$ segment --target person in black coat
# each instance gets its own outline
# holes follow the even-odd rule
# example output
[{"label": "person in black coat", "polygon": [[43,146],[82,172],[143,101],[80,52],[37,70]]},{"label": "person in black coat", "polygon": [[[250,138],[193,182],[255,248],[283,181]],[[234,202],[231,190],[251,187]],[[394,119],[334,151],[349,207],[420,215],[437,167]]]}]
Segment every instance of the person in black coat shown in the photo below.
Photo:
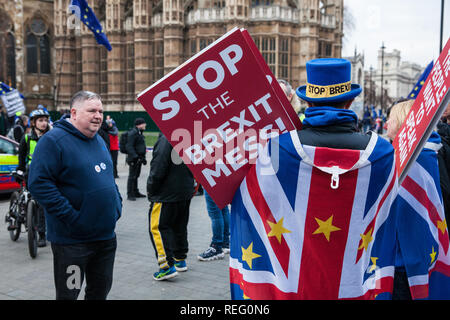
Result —
[{"label": "person in black coat", "polygon": [[145,197],[145,195],[139,192],[138,185],[138,179],[140,175],[142,164],[147,165],[146,156],[146,147],[145,138],[143,134],[146,127],[146,121],[142,118],[135,118],[135,127],[129,131],[128,136],[126,147],[127,152],[127,156],[126,161],[129,166],[129,175],[127,185],[127,192],[128,200],[134,201],[138,198]]},{"label": "person in black coat", "polygon": [[26,132],[29,122],[29,120],[28,116],[24,115],[22,115],[17,118],[16,122],[13,128],[13,132],[14,140],[19,143]]},{"label": "person in black coat", "polygon": [[177,275],[179,271],[187,271],[186,260],[188,249],[187,230],[190,202],[194,194],[194,181],[192,173],[182,161],[178,154],[172,151],[173,149],[166,137],[160,133],[157,141],[154,146],[152,159],[150,163],[150,173],[147,182],[147,192],[150,203],[149,216],[149,232],[155,251],[158,260],[159,270],[153,274],[153,279],[158,280],[165,280],[173,277]]},{"label": "person in black coat", "polygon": [[108,151],[110,151],[110,142],[108,132],[109,132],[109,128],[105,120],[103,120],[102,124],[99,130],[98,129],[98,133],[103,139],[104,140],[107,147]]}]

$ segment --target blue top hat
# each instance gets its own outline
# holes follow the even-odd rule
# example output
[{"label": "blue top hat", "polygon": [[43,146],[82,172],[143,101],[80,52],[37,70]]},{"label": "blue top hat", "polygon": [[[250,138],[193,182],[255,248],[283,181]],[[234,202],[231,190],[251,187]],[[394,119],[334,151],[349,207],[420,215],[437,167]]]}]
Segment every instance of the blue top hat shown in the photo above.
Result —
[{"label": "blue top hat", "polygon": [[296,90],[297,95],[302,99],[309,102],[323,103],[330,102],[341,102],[353,99],[361,93],[362,90],[359,84],[351,84],[351,64],[347,59],[327,58],[310,60],[306,63],[307,79],[307,85],[301,86]]}]

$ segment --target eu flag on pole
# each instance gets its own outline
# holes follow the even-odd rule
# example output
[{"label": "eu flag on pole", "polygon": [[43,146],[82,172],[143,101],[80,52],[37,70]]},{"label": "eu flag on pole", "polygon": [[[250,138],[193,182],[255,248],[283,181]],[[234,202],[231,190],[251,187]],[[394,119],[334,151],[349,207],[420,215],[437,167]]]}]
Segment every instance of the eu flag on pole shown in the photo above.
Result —
[{"label": "eu flag on pole", "polygon": [[[11,87],[5,83],[4,83],[0,81],[0,96],[6,93],[14,90],[15,89]],[[19,93],[21,98],[24,99],[26,98],[20,93]]]},{"label": "eu flag on pole", "polygon": [[69,5],[69,9],[92,31],[96,39],[97,43],[105,46],[109,52],[113,50],[104,31],[100,23],[95,15],[93,11],[88,5],[86,0],[71,0],[71,4]]},{"label": "eu flag on pole", "polygon": [[415,99],[419,93],[427,78],[433,67],[433,61],[431,61],[429,65],[426,68],[416,84],[408,96],[409,99]]}]

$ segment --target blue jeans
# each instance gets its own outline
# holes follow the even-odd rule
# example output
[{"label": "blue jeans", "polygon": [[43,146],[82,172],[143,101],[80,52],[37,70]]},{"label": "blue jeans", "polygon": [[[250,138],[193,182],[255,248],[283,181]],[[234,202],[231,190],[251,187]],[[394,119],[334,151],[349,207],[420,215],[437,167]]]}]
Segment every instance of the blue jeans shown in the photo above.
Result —
[{"label": "blue jeans", "polygon": [[204,189],[204,192],[208,214],[211,219],[212,225],[212,233],[213,233],[211,245],[212,245],[218,248],[229,247],[229,239],[230,235],[229,224],[229,210],[228,206],[227,206],[221,210],[215,203]]},{"label": "blue jeans", "polygon": [[54,277],[56,292],[56,300],[77,300],[85,276],[86,278],[85,300],[105,300],[111,288],[113,279],[113,268],[117,244],[115,236],[113,239],[93,242],[67,245],[51,244],[53,255],[54,273]]}]

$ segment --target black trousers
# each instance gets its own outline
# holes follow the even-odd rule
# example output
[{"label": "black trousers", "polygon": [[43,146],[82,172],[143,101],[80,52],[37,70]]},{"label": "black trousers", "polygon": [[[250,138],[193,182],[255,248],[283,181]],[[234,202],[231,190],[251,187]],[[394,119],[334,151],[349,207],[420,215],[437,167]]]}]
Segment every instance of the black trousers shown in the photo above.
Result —
[{"label": "black trousers", "polygon": [[85,276],[86,278],[85,300],[106,300],[108,294],[111,288],[113,279],[113,268],[117,244],[115,236],[113,239],[86,243],[66,245],[51,244],[53,255],[54,273],[54,277],[56,292],[56,300],[76,300],[80,292]]},{"label": "black trousers", "polygon": [[119,150],[110,150],[110,152],[113,164],[113,169],[114,177],[117,178],[118,176],[117,166],[118,156]]},{"label": "black trousers", "polygon": [[412,298],[410,290],[407,276],[406,271],[402,268],[395,268],[394,279],[393,291],[393,295],[392,300],[412,300]]},{"label": "black trousers", "polygon": [[158,261],[160,268],[166,268],[174,265],[174,260],[182,260],[186,259],[188,250],[187,229],[189,214],[190,200],[171,203],[165,203],[151,202],[149,212],[149,233]]},{"label": "black trousers", "polygon": [[135,196],[138,192],[139,194],[138,183],[138,179],[140,175],[142,163],[140,162],[135,162],[134,165],[129,165],[129,174],[127,184],[127,196]]},{"label": "black trousers", "polygon": [[46,232],[45,214],[44,211],[43,207],[38,204],[37,207],[38,223],[37,227],[38,231],[39,234],[44,236]]}]

